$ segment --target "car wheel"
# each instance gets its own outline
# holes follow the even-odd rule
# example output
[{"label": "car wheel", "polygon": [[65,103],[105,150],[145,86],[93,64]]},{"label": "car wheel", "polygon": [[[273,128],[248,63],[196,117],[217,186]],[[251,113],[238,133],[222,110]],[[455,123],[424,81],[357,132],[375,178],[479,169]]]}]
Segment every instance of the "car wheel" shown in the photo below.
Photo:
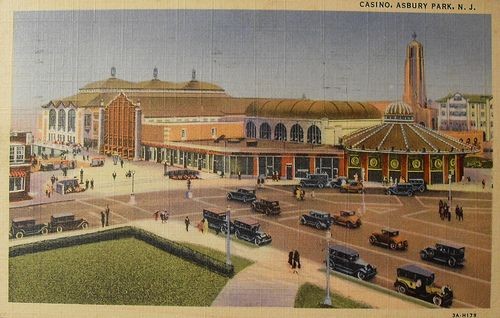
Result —
[{"label": "car wheel", "polygon": [[409,191],[407,195],[410,197],[414,194],[413,193],[412,191]]},{"label": "car wheel", "polygon": [[320,223],[316,223],[315,225],[316,229],[320,230],[322,227]]},{"label": "car wheel", "polygon": [[241,239],[240,234],[239,230],[238,232],[237,230],[235,233],[236,238]]},{"label": "car wheel", "polygon": [[271,210],[270,209],[266,209],[265,213],[267,216],[271,215]]},{"label": "car wheel", "polygon": [[437,306],[441,306],[442,302],[442,298],[439,296],[434,296],[432,300],[435,305]]},{"label": "car wheel", "polygon": [[354,228],[354,224],[350,222],[347,222],[346,224],[347,228],[351,228],[349,229]]},{"label": "car wheel", "polygon": [[356,274],[356,277],[361,280],[364,280],[366,276],[365,273],[364,273],[360,271],[359,270]]},{"label": "car wheel", "polygon": [[426,260],[427,258],[428,257],[426,252],[425,251],[421,251],[420,254],[420,256],[422,260]]},{"label": "car wheel", "polygon": [[82,224],[81,228],[83,229],[87,229],[89,225],[89,224],[85,222],[85,223]]},{"label": "car wheel", "polygon": [[318,188],[321,189],[325,186],[324,185],[320,183],[319,185],[318,183]]},{"label": "car wheel", "polygon": [[63,229],[62,226],[57,226],[56,229],[57,232],[60,233],[64,230]]},{"label": "car wheel", "polygon": [[260,241],[256,238],[254,240],[254,244],[258,246],[260,245]]},{"label": "car wheel", "polygon": [[456,265],[456,261],[454,257],[450,257],[447,262],[447,264],[451,267],[455,267]]},{"label": "car wheel", "polygon": [[404,284],[398,283],[396,288],[398,293],[405,294],[407,293],[407,288]]},{"label": "car wheel", "polygon": [[48,228],[44,227],[43,229],[42,227],[41,234],[44,235],[48,234]]},{"label": "car wheel", "polygon": [[232,200],[232,197],[229,193],[227,196],[227,200]]},{"label": "car wheel", "polygon": [[391,242],[389,246],[391,248],[389,249],[395,250],[397,246],[396,243],[392,242]]},{"label": "car wheel", "polygon": [[15,236],[17,239],[23,238],[24,234],[23,232],[17,232]]},{"label": "car wheel", "polygon": [[388,190],[384,191],[386,192],[386,195],[391,195],[391,192]]},{"label": "car wheel", "polygon": [[429,250],[427,253],[428,253],[429,258],[433,258],[434,256],[434,251],[433,250]]},{"label": "car wheel", "polygon": [[220,230],[223,234],[227,234],[227,232],[225,228],[221,228]]},{"label": "car wheel", "polygon": [[300,223],[303,225],[307,224],[306,223],[306,221],[304,217],[301,217],[300,219]]},{"label": "car wheel", "polygon": [[243,203],[247,203],[247,198],[244,198],[243,201]]},{"label": "car wheel", "polygon": [[425,187],[421,186],[419,189],[419,190],[422,194],[425,190]]},{"label": "car wheel", "polygon": [[369,242],[373,245],[375,244],[377,240],[376,241],[376,237],[372,235],[372,236],[369,237]]}]

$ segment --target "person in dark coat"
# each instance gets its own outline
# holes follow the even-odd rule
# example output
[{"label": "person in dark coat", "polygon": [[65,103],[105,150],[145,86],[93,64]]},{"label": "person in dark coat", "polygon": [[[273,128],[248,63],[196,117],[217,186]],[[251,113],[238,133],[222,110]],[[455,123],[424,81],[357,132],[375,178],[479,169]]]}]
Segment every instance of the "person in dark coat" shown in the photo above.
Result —
[{"label": "person in dark coat", "polygon": [[94,189],[94,182],[93,177],[90,181],[90,188],[93,189]]},{"label": "person in dark coat", "polygon": [[105,219],[105,225],[108,226],[109,226],[109,216],[110,212],[109,205],[106,206],[105,214],[106,218]]},{"label": "person in dark coat", "polygon": [[117,175],[115,171],[112,173],[113,180],[115,180]]},{"label": "person in dark coat", "polygon": [[89,187],[89,182],[88,178],[85,182],[85,189],[88,189]]},{"label": "person in dark coat", "polygon": [[293,256],[294,252],[292,251],[290,251],[288,255],[288,263],[290,266],[291,268],[293,265]]},{"label": "person in dark coat", "polygon": [[458,204],[457,204],[455,209],[456,219],[459,219],[460,209]]},{"label": "person in dark coat", "polygon": [[297,267],[299,270],[301,267],[300,259],[300,255],[298,251],[296,250],[294,250],[293,255],[293,263],[292,268],[294,269],[294,273],[295,273],[299,274],[298,273]]},{"label": "person in dark coat", "polygon": [[101,211],[101,223],[103,228],[105,225],[105,221],[106,219],[104,211]]},{"label": "person in dark coat", "polygon": [[186,232],[187,230],[188,232],[188,228],[190,224],[190,221],[188,216],[186,216],[185,221]]},{"label": "person in dark coat", "polygon": [[463,207],[462,205],[459,209],[460,210],[459,213],[460,211],[459,216],[459,221],[463,221]]},{"label": "person in dark coat", "polygon": [[120,164],[122,169],[124,164],[124,163],[123,159],[120,159]]}]

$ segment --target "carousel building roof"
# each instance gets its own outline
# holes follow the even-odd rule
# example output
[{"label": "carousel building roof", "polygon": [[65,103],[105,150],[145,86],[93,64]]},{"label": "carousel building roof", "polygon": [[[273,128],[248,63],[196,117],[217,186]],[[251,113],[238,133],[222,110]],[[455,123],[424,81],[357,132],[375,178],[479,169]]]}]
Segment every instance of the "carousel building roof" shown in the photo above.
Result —
[{"label": "carousel building roof", "polygon": [[367,152],[396,153],[445,154],[459,154],[474,153],[479,151],[474,146],[467,144],[418,124],[414,122],[413,112],[410,106],[402,102],[396,102],[388,105],[384,117],[384,122],[381,124],[361,129],[351,134],[344,137],[342,142],[345,148],[352,151]]}]

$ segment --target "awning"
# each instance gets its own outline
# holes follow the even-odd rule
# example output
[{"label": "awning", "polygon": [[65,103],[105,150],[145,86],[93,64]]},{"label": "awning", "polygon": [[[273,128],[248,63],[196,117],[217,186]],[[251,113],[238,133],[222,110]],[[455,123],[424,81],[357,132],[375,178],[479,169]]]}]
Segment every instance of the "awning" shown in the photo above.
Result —
[{"label": "awning", "polygon": [[26,175],[26,171],[19,169],[12,169],[14,170],[10,170],[10,177],[25,177]]}]

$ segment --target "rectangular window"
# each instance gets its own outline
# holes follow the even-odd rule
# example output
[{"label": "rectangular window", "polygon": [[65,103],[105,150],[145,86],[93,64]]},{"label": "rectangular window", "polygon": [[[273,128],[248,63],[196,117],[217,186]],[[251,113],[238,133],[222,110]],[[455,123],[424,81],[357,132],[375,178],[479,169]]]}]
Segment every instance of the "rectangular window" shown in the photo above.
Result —
[{"label": "rectangular window", "polygon": [[10,158],[9,156],[10,162],[24,162],[25,158],[25,147],[23,146],[10,146]]},{"label": "rectangular window", "polygon": [[211,136],[215,138],[216,136],[217,138],[217,128],[211,128]]},{"label": "rectangular window", "polygon": [[92,115],[90,114],[85,114],[84,119],[84,125],[85,129],[90,129],[92,122]]},{"label": "rectangular window", "polygon": [[24,182],[25,184],[24,179],[23,177],[10,177],[9,180],[9,192],[15,192],[24,191],[25,189]]},{"label": "rectangular window", "polygon": [[186,129],[181,129],[181,139],[183,139],[183,140],[187,138],[187,134]]}]

